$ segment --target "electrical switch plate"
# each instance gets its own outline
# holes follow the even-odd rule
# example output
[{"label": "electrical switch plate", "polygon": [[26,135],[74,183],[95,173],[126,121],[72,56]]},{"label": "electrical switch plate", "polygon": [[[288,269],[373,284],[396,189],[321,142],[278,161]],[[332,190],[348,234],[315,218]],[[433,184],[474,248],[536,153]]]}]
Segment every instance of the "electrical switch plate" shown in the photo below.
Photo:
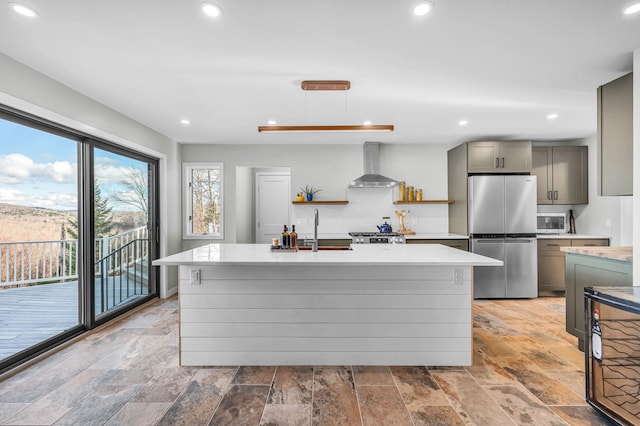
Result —
[{"label": "electrical switch plate", "polygon": [[456,284],[460,285],[463,283],[464,279],[464,269],[458,268],[454,268],[454,284]]},{"label": "electrical switch plate", "polygon": [[605,222],[604,224],[605,228],[611,228],[612,226],[612,220],[607,218],[606,220],[605,218]]},{"label": "electrical switch plate", "polygon": [[193,285],[200,285],[201,283],[201,273],[200,269],[192,269],[190,272],[190,284]]}]

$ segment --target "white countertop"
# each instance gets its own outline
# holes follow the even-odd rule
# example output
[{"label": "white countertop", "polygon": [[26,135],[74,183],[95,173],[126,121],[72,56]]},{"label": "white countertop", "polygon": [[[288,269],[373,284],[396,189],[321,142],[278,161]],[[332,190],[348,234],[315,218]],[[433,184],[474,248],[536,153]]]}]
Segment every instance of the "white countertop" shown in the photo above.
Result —
[{"label": "white countertop", "polygon": [[560,234],[537,234],[537,239],[610,239],[610,236],[595,235],[581,234],[575,234],[564,233]]},{"label": "white countertop", "polygon": [[382,244],[364,245],[356,245],[353,250],[335,251],[327,251],[271,252],[269,244],[210,244],[152,261],[154,265],[260,265],[315,265],[319,264],[334,265],[410,265],[433,266],[503,266],[501,261],[472,253],[437,244],[429,245]]}]

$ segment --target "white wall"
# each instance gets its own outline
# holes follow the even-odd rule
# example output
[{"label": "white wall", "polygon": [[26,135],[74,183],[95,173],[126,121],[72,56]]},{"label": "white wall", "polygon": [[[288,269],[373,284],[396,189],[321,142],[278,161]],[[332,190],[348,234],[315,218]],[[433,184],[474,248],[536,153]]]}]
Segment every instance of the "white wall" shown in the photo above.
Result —
[{"label": "white wall", "polygon": [[[179,251],[181,235],[179,204],[168,202],[168,197],[174,198],[180,191],[180,152],[176,143],[158,133],[42,74],[15,61],[6,55],[0,54],[0,103],[112,142],[131,148],[160,159],[160,216],[162,232],[161,239],[161,255],[171,254]],[[177,268],[162,271],[162,276],[165,294],[177,290]]]},{"label": "white wall", "polygon": [[[363,145],[267,145],[211,145],[185,144],[181,146],[183,161],[219,161],[224,163],[225,175],[225,242],[235,242],[244,237],[238,233],[237,224],[238,209],[247,203],[237,203],[238,180],[235,167],[291,167],[292,201],[301,186],[310,185],[323,189],[317,196],[319,200],[350,200],[347,206],[314,206],[320,208],[321,220],[319,230],[321,234],[339,233],[357,230],[374,230],[383,215],[393,216],[392,225],[397,228],[398,223],[393,213],[394,209],[392,189],[347,189],[348,182],[363,174]],[[447,146],[419,145],[392,145],[383,143],[380,147],[380,173],[389,177],[406,181],[408,185],[423,188],[425,199],[443,199],[447,198],[446,166]],[[448,211],[446,205],[421,206],[411,205],[407,214],[407,226],[418,232],[448,232]],[[310,233],[312,209],[308,206],[292,206],[292,219],[299,233]],[[185,249],[205,244],[210,241],[196,240],[184,240],[183,245]]]}]

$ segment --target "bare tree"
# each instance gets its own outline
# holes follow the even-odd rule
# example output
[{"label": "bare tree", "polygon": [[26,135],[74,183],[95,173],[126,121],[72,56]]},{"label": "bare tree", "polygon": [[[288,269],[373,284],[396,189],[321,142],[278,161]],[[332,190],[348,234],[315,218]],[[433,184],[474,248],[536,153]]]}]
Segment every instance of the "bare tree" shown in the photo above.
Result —
[{"label": "bare tree", "polygon": [[115,193],[111,194],[111,199],[116,202],[130,206],[143,213],[146,219],[148,216],[148,176],[141,169],[135,168],[129,168],[122,179],[121,178],[120,183],[125,189],[119,193]]}]

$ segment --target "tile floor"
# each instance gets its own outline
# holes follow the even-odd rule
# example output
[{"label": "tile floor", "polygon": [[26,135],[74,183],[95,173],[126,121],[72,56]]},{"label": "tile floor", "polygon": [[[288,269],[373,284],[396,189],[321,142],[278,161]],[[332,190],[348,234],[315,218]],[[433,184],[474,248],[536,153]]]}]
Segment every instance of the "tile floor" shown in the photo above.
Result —
[{"label": "tile floor", "polygon": [[195,368],[178,366],[177,337],[177,301],[176,297],[160,301],[80,341],[0,383],[0,424],[11,425],[282,425],[608,425],[584,400],[583,354],[576,349],[577,340],[564,332],[564,298],[555,298],[515,301],[475,301],[474,306],[474,362],[472,367],[318,367],[233,367]]}]

